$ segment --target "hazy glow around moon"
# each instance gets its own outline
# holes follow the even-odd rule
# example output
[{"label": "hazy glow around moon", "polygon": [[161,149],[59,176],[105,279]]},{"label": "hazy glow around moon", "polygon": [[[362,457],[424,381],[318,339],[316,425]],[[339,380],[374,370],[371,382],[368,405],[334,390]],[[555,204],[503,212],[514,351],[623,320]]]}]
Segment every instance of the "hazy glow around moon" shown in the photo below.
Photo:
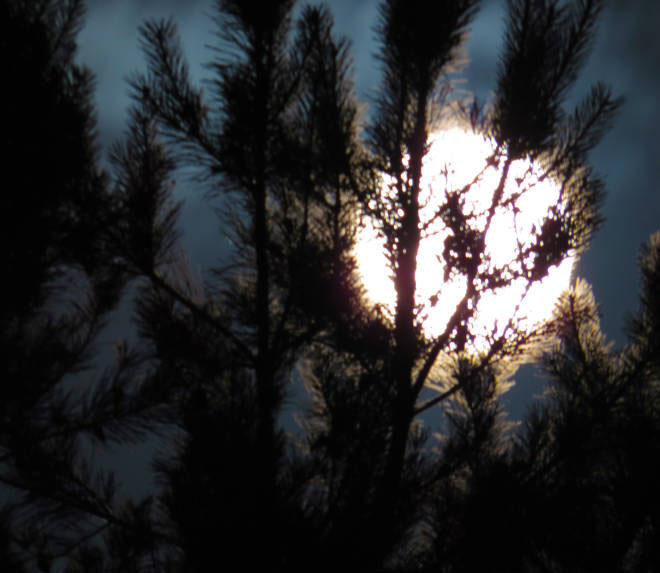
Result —
[{"label": "hazy glow around moon", "polygon": [[[465,195],[465,209],[474,215],[473,223],[485,229],[486,214],[499,181],[501,171],[495,164],[484,169],[493,153],[493,145],[481,136],[456,128],[432,134],[429,152],[424,159],[422,183],[420,194],[420,217],[422,229],[444,201],[446,191],[459,190],[484,170],[479,180]],[[489,268],[516,268],[519,240],[523,245],[530,240],[533,226],[538,227],[559,197],[559,188],[548,178],[539,182],[538,172],[528,160],[518,160],[511,165],[503,199],[515,200],[518,212],[515,216],[511,204],[496,210],[486,237],[486,253],[490,258]],[[550,316],[559,295],[569,284],[575,258],[569,257],[560,264],[551,268],[548,276],[533,285],[523,298],[527,281],[522,279],[494,293],[485,293],[480,299],[470,330],[485,340],[488,334],[500,334],[510,319],[515,318],[519,328],[528,329]],[[424,231],[418,254],[416,278],[416,304],[420,307],[419,318],[427,335],[431,337],[441,334],[459,302],[464,296],[467,282],[464,276],[455,276],[444,282],[444,263],[442,257],[445,239],[449,233],[441,220],[437,220]],[[382,304],[393,317],[395,302],[395,291],[384,249],[384,242],[368,219],[359,234],[355,252],[359,270],[367,295],[373,302]],[[431,303],[437,295],[437,303]]]}]

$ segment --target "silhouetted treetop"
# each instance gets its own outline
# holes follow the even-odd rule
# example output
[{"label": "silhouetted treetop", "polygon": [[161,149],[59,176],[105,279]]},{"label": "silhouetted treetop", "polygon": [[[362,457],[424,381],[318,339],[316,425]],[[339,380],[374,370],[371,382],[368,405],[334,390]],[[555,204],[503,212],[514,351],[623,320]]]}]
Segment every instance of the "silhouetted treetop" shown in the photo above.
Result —
[{"label": "silhouetted treetop", "polygon": [[[83,11],[81,1],[2,1],[0,5],[0,52],[15,89],[2,141],[6,171],[20,175],[2,194],[4,267],[24,281],[10,281],[0,324],[7,374],[0,389],[0,483],[14,495],[0,511],[0,560],[10,571],[50,571],[63,562],[71,573],[208,571],[209,564],[261,571],[413,570],[450,572],[651,571],[658,562],[657,472],[647,464],[659,453],[658,236],[642,251],[642,307],[629,324],[630,346],[615,350],[600,331],[595,299],[583,281],[562,294],[552,319],[527,326],[520,310],[527,295],[567,257],[581,254],[601,220],[602,186],[587,156],[603,136],[622,101],[598,83],[573,111],[565,104],[586,60],[603,1],[510,0],[493,99],[485,105],[458,97],[453,81],[464,64],[465,40],[481,3],[476,0],[382,1],[376,27],[381,83],[366,114],[355,91],[349,39],[337,36],[328,6],[297,6],[293,0],[221,0],[214,3],[215,31],[204,88],[193,83],[174,20],[146,21],[139,29],[147,67],[128,81],[133,100],[123,138],[110,149],[110,174],[99,170],[94,139],[90,73],[75,64],[75,38]],[[221,243],[231,245],[214,268],[199,270],[182,245],[181,204],[176,188],[189,172],[202,181],[218,217]],[[168,436],[152,467],[158,483],[143,500],[119,500],[113,474],[96,466],[87,449],[132,444],[156,431]],[[451,166],[427,162],[438,132],[458,125],[493,144],[466,182],[453,183]],[[512,386],[519,362],[534,352],[548,379],[546,394],[517,428],[507,421],[501,397]],[[84,369],[102,356],[91,345],[130,282],[138,345],[117,341],[115,363],[96,376]],[[394,294],[391,306],[368,299],[355,248],[368,224],[382,243]],[[524,238],[516,223],[524,199],[534,198],[546,179],[555,183],[559,195]],[[480,302],[514,285],[522,286],[515,310],[492,325],[479,325]],[[420,289],[418,257],[423,240],[443,232],[433,293]],[[510,260],[499,262],[487,238],[503,212],[511,214],[517,232]],[[446,323],[433,335],[423,326],[430,307],[446,306]],[[443,298],[449,280],[463,286],[454,303]],[[535,165],[518,174],[515,165],[532,160]],[[435,176],[431,209],[428,174]],[[483,196],[483,204],[473,203],[471,189]]]}]

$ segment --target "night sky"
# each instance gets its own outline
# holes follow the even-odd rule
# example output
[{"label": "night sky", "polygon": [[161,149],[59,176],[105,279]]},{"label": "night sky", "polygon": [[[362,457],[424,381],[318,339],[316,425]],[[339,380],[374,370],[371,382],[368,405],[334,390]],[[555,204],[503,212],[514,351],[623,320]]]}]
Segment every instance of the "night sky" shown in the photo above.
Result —
[{"label": "night sky", "polygon": [[[586,279],[592,286],[603,315],[602,324],[605,333],[618,344],[626,342],[622,329],[627,315],[637,308],[639,275],[637,264],[639,248],[652,232],[660,229],[660,191],[656,182],[660,174],[657,152],[660,116],[657,112],[657,98],[660,94],[660,2],[648,0],[612,0],[603,14],[591,56],[567,104],[572,107],[593,83],[600,80],[611,86],[615,95],[624,95],[626,101],[612,128],[591,156],[596,172],[605,179],[607,196],[602,210],[605,222],[595,236],[590,248],[577,265],[576,276]],[[79,61],[91,68],[97,79],[96,97],[100,143],[105,148],[124,131],[129,103],[126,77],[138,70],[144,70],[145,60],[139,48],[138,27],[145,19],[175,17],[194,79],[201,79],[207,74],[202,65],[212,56],[204,45],[212,41],[213,22],[208,18],[213,2],[206,0],[89,0],[86,24],[79,36]],[[336,31],[346,35],[352,42],[356,84],[360,98],[367,101],[370,93],[378,87],[379,69],[372,55],[376,49],[373,28],[377,20],[377,0],[333,0],[328,3],[335,15]],[[466,81],[461,87],[474,93],[483,103],[494,88],[499,51],[502,43],[505,0],[486,0],[472,27],[468,50],[470,63],[465,72]],[[193,261],[203,268],[214,263],[222,251],[222,238],[218,235],[215,217],[193,184],[184,179],[178,182],[177,193],[187,201],[182,220],[184,240]],[[514,416],[539,386],[533,383],[519,385],[510,406]]]}]

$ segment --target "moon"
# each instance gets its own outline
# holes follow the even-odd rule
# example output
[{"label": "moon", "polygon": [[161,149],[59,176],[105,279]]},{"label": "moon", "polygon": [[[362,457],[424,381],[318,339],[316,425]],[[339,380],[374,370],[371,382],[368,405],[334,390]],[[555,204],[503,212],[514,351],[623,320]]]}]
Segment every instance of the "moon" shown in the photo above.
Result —
[{"label": "moon", "polygon": [[[422,236],[417,256],[416,291],[417,318],[429,339],[442,334],[457,305],[464,296],[468,280],[462,275],[451,276],[444,280],[445,269],[442,256],[445,238],[450,234],[441,219],[431,220],[444,201],[447,193],[461,189],[482,174],[464,195],[466,211],[473,216],[472,221],[485,228],[485,217],[502,174],[499,165],[488,162],[496,146],[486,137],[458,127],[433,133],[429,138],[429,149],[423,161],[419,201]],[[508,206],[496,209],[486,236],[485,251],[492,267],[514,268],[518,261],[520,245],[531,242],[535,230],[560,198],[560,187],[548,177],[543,177],[540,168],[525,159],[512,162],[504,189],[503,201],[509,199]],[[569,286],[574,265],[574,256],[568,256],[558,265],[551,267],[547,276],[528,287],[528,280],[521,278],[513,281],[509,286],[482,294],[469,327],[474,336],[473,345],[483,348],[493,336],[501,335],[512,319],[519,329],[527,331],[549,318],[561,293]],[[385,243],[373,221],[364,214],[354,250],[358,271],[368,299],[382,308],[387,316],[394,317],[396,293],[385,249]],[[383,188],[387,188],[387,179],[383,178]]]}]

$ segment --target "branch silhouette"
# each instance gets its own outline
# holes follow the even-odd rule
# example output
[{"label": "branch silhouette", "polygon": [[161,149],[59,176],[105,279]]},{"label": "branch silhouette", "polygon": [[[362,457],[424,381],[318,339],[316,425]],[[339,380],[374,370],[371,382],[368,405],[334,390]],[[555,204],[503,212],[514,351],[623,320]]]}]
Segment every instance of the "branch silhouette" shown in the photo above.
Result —
[{"label": "branch silhouette", "polygon": [[[139,31],[148,69],[128,81],[133,100],[124,137],[110,150],[110,173],[100,171],[94,139],[90,73],[74,64],[76,35],[84,12],[81,1],[1,1],[2,55],[16,88],[2,159],[24,174],[22,186],[3,194],[5,266],[24,283],[15,283],[0,310],[7,377],[0,396],[0,480],[14,495],[0,513],[0,560],[12,571],[199,571],[222,565],[265,571],[337,570],[347,566],[362,571],[653,571],[658,559],[657,473],[646,462],[659,452],[658,236],[642,249],[642,307],[629,323],[630,345],[616,351],[604,340],[592,291],[580,282],[563,294],[550,321],[528,328],[516,316],[531,289],[567,257],[583,253],[600,222],[603,187],[587,160],[623,102],[598,83],[574,111],[565,109],[566,94],[580,78],[604,3],[598,0],[511,0],[493,97],[488,106],[456,100],[451,79],[461,71],[465,37],[481,5],[477,0],[381,1],[377,33],[381,83],[367,115],[355,92],[349,40],[336,35],[330,8],[285,1],[219,0],[214,5],[216,32],[204,90],[192,82],[174,20],[146,22]],[[428,220],[422,217],[425,158],[448,117],[493,142],[493,151],[460,188],[438,189],[440,203]],[[181,245],[180,203],[174,200],[179,168],[189,168],[205,185],[231,249],[204,278],[196,277]],[[113,474],[97,466],[85,447],[127,446],[157,435],[165,446],[152,462],[157,483],[146,499],[118,502]],[[368,300],[354,252],[366,219],[384,242],[396,299],[392,310]],[[526,239],[516,218],[522,196],[534,192],[534,183],[519,176],[515,193],[506,190],[517,161],[532,161],[558,188],[559,197]],[[535,360],[545,367],[549,390],[517,427],[507,422],[501,399],[522,360]],[[101,360],[92,343],[131,285],[138,345],[117,341],[115,362],[98,377],[88,367]],[[416,277],[418,248],[433,225],[443,223],[448,234],[437,256],[445,273],[430,301],[423,300]],[[524,282],[514,315],[484,335],[475,327],[478,301],[517,282]],[[464,278],[466,287],[439,336],[426,335],[421,321],[426,303],[439,304],[442,285],[450,278]],[[513,212],[517,247],[509,264],[491,261],[486,238],[499,211]],[[479,214],[466,207],[467,194],[491,167],[499,173]],[[68,389],[74,375],[85,383],[81,393]],[[35,150],[44,157],[44,169],[34,169]],[[287,420],[296,403],[297,428]],[[432,437],[428,415],[439,425]]]}]

